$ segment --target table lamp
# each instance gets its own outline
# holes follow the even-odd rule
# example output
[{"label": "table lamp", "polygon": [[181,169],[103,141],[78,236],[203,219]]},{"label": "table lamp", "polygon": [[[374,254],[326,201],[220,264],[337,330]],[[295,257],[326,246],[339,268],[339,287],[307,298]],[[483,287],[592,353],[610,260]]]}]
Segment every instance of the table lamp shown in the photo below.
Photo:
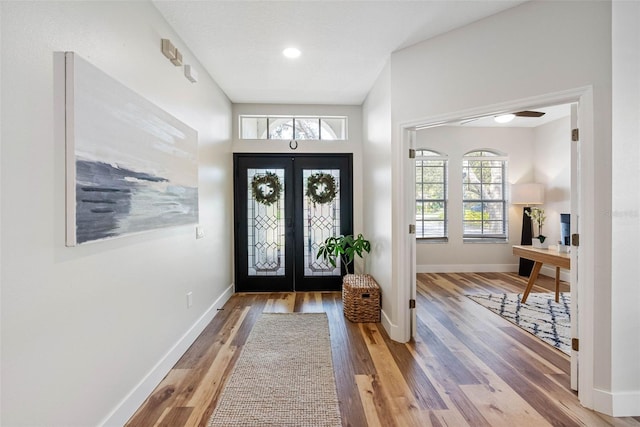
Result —
[{"label": "table lamp", "polygon": [[[521,245],[532,245],[532,224],[530,216],[526,213],[531,213],[531,206],[536,205],[540,205],[544,203],[544,185],[536,183],[528,183],[526,184],[512,184],[511,189],[511,204],[518,205],[523,205],[523,216],[521,240]],[[520,258],[519,271],[519,276],[529,276],[534,265],[533,261],[522,258]]]}]

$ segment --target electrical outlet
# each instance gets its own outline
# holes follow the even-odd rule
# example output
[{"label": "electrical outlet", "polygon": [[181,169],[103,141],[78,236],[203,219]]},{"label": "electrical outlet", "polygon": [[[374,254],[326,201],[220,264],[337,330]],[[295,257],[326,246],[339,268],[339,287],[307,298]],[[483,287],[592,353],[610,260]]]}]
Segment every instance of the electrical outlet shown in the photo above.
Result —
[{"label": "electrical outlet", "polygon": [[193,304],[192,292],[191,291],[186,294],[187,298],[187,308],[191,308]]}]

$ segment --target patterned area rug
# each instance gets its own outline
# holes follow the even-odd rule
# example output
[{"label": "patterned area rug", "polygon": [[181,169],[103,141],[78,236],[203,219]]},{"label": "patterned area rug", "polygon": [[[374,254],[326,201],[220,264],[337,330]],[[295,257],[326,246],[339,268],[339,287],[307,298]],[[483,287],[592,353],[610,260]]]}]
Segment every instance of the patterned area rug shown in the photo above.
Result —
[{"label": "patterned area rug", "polygon": [[496,313],[525,330],[531,333],[547,343],[559,349],[565,353],[570,354],[571,343],[570,330],[570,293],[560,293],[559,303],[555,303],[555,295],[551,293],[531,293],[525,304],[521,303],[522,294],[508,293],[506,294],[485,294],[465,295],[470,299]]},{"label": "patterned area rug", "polygon": [[221,395],[208,426],[324,426],[328,427],[341,426],[341,421],[332,362],[327,313],[292,313],[282,314],[270,313],[261,315],[254,325],[235,367]]}]

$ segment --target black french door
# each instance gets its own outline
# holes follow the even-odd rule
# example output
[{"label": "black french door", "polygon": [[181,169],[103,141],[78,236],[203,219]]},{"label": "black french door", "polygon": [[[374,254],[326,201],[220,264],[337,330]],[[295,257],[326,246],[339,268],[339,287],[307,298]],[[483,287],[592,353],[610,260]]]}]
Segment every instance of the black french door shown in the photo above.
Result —
[{"label": "black french door", "polygon": [[353,214],[352,201],[352,154],[306,154],[298,155],[234,153],[235,285],[237,292],[341,290],[343,270],[341,264],[335,268],[321,259],[316,259],[317,248],[329,236],[352,233]]}]

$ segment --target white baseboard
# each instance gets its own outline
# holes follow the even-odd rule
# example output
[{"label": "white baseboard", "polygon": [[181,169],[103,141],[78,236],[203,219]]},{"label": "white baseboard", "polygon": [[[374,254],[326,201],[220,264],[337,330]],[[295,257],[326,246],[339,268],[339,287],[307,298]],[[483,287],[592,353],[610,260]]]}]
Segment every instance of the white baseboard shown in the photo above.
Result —
[{"label": "white baseboard", "polygon": [[514,272],[518,271],[518,264],[443,264],[439,265],[431,264],[426,265],[417,265],[416,268],[418,273],[455,273],[462,272],[460,273],[469,272]]},{"label": "white baseboard", "polygon": [[[540,274],[554,278],[555,278],[555,267],[551,266],[545,266],[544,263],[541,269]],[[568,282],[570,281],[570,274],[569,270],[561,269],[560,272],[560,280]]]},{"label": "white baseboard", "polygon": [[624,392],[613,393],[605,390],[593,389],[593,401],[594,405],[593,409],[604,414],[615,417],[633,417],[640,416],[640,391]]},{"label": "white baseboard", "polygon": [[392,340],[403,342],[398,339],[399,337],[399,330],[397,326],[391,322],[384,310],[381,310],[381,322],[383,327]]},{"label": "white baseboard", "polygon": [[636,417],[640,416],[640,390],[636,391],[628,392],[613,393],[613,400],[612,404],[613,408],[613,417]]},{"label": "white baseboard", "polygon": [[[518,264],[447,264],[437,265],[428,264],[426,265],[417,265],[416,268],[418,273],[460,273],[483,272],[517,272],[519,267]],[[551,277],[555,277],[555,267],[543,265],[540,274]],[[568,270],[561,269],[560,275],[560,279],[569,283],[570,278],[570,274]]]},{"label": "white baseboard", "polygon": [[612,398],[612,394],[606,391],[597,389],[593,389],[593,407],[591,409],[611,416],[613,411]]},{"label": "white baseboard", "polygon": [[219,308],[230,298],[234,291],[234,286],[232,283],[214,302],[205,312],[184,334],[150,371],[129,393],[116,407],[116,408],[99,423],[100,426],[123,426],[130,418],[187,350],[192,344],[217,313]]}]

